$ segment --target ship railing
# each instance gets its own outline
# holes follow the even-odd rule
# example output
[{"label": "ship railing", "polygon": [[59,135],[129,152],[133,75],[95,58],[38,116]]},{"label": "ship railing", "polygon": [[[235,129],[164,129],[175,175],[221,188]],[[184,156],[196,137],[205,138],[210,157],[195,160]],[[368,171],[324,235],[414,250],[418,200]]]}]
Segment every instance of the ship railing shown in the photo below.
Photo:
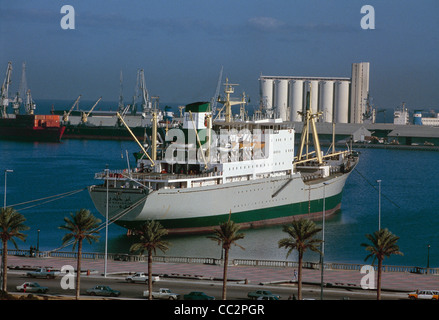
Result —
[{"label": "ship railing", "polygon": [[[125,179],[125,176],[135,180],[141,180],[145,181],[150,180],[161,180],[188,179],[211,178],[216,178],[222,176],[222,172],[218,171],[219,172],[213,172],[193,174],[189,174],[157,173],[152,173],[130,172],[121,170],[109,171],[109,178],[121,179]],[[102,179],[106,178],[107,174],[106,172],[100,172],[95,174],[95,179]]]}]

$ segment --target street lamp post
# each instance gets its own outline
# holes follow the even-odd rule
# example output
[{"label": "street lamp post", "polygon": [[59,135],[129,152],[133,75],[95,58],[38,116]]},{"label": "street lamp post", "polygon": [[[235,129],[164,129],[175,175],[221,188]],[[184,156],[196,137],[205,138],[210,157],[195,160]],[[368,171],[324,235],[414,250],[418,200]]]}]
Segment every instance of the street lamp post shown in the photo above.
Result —
[{"label": "street lamp post", "polygon": [[427,246],[427,269],[429,269],[430,255],[430,247],[431,247],[429,243]]},{"label": "street lamp post", "polygon": [[322,241],[321,260],[321,293],[320,297],[322,301],[323,300],[323,296],[324,276],[324,263],[325,235],[325,200],[326,202],[325,188],[328,183],[324,182],[323,185],[323,206],[322,225]]},{"label": "street lamp post", "polygon": [[378,213],[379,215],[378,219],[379,225],[379,229],[377,230],[381,230],[381,180],[377,180],[377,181],[379,188],[379,200],[378,198],[379,205],[379,209],[378,207],[379,211]]},{"label": "street lamp post", "polygon": [[[4,171],[5,180],[4,195],[4,209],[6,209],[7,197],[7,173],[12,173],[13,171],[14,170],[7,169],[5,170]],[[1,260],[0,273],[0,292],[3,288],[3,252],[4,248],[2,248],[1,252],[2,254],[0,260]]]},{"label": "street lamp post", "polygon": [[108,181],[109,175],[109,173],[108,164],[106,170],[105,168],[106,174],[106,225],[105,240],[105,244],[104,271],[104,277],[107,277],[107,266],[108,246],[108,217],[109,189],[109,179]]},{"label": "street lamp post", "polygon": [[38,258],[39,255],[39,243],[40,233],[40,229],[38,229],[37,232],[37,243],[36,254]]},{"label": "street lamp post", "polygon": [[4,209],[6,209],[7,195],[7,173],[12,173],[13,171],[14,170],[7,169],[5,170],[4,171],[5,179],[4,198]]}]

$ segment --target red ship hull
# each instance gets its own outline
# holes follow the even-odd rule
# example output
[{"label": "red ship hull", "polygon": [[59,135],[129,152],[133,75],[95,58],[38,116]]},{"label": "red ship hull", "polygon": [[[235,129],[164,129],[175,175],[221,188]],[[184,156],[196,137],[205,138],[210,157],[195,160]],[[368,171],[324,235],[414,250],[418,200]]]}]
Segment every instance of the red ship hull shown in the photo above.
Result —
[{"label": "red ship hull", "polygon": [[66,127],[61,125],[59,116],[51,115],[18,115],[10,118],[4,118],[0,119],[0,139],[23,141],[59,142],[60,142]]}]

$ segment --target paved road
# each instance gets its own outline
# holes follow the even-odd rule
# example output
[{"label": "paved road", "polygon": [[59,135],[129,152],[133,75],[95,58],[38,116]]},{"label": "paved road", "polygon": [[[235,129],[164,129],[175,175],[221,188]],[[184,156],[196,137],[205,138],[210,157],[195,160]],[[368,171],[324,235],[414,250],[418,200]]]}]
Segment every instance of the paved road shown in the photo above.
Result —
[{"label": "paved road", "polygon": [[[265,267],[229,266],[228,279],[233,283],[244,282],[250,285],[276,285],[289,282],[292,278],[293,271],[289,268]],[[192,279],[217,280],[222,279],[223,266],[215,265],[172,263],[153,263],[153,273],[160,275],[167,279]],[[408,292],[418,289],[439,289],[439,277],[435,275],[430,275],[394,272],[385,272],[382,278],[382,291]],[[325,270],[324,277],[324,282],[333,284],[333,286],[342,287],[351,290],[357,289],[361,291],[361,280],[365,275],[357,271]],[[8,267],[12,268],[16,266],[41,267],[49,266],[60,269],[64,265],[76,266],[76,260],[68,258],[37,258],[8,256]],[[147,262],[133,262],[113,261],[109,260],[107,266],[108,275],[117,275],[123,273],[142,271],[147,272]],[[82,270],[92,270],[92,275],[104,273],[104,260],[98,260],[82,259]],[[320,270],[304,269],[303,280],[304,284],[320,284]]]}]

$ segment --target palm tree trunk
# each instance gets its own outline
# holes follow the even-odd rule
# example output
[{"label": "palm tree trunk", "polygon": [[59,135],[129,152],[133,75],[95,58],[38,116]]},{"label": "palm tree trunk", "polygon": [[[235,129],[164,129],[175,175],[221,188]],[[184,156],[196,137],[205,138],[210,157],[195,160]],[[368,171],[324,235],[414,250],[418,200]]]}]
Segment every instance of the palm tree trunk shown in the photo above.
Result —
[{"label": "palm tree trunk", "polygon": [[80,292],[80,281],[81,267],[82,249],[82,239],[79,239],[78,242],[78,249],[77,266],[76,285],[76,300],[79,300]]},{"label": "palm tree trunk", "polygon": [[148,297],[149,300],[152,300],[152,250],[150,249],[148,249],[148,288],[149,292]]},{"label": "palm tree trunk", "polygon": [[3,242],[2,259],[2,286],[1,290],[5,292],[7,292],[7,241],[1,241]]},{"label": "palm tree trunk", "polygon": [[223,284],[222,299],[225,300],[226,300],[226,295],[227,277],[228,265],[229,249],[227,248],[225,248],[224,262],[223,277]]},{"label": "palm tree trunk", "polygon": [[298,261],[299,265],[298,270],[298,300],[302,300],[302,264],[303,258],[302,254],[299,253],[299,259]]},{"label": "palm tree trunk", "polygon": [[381,284],[382,266],[383,261],[382,259],[378,259],[378,271],[377,288],[377,300],[381,300]]}]

